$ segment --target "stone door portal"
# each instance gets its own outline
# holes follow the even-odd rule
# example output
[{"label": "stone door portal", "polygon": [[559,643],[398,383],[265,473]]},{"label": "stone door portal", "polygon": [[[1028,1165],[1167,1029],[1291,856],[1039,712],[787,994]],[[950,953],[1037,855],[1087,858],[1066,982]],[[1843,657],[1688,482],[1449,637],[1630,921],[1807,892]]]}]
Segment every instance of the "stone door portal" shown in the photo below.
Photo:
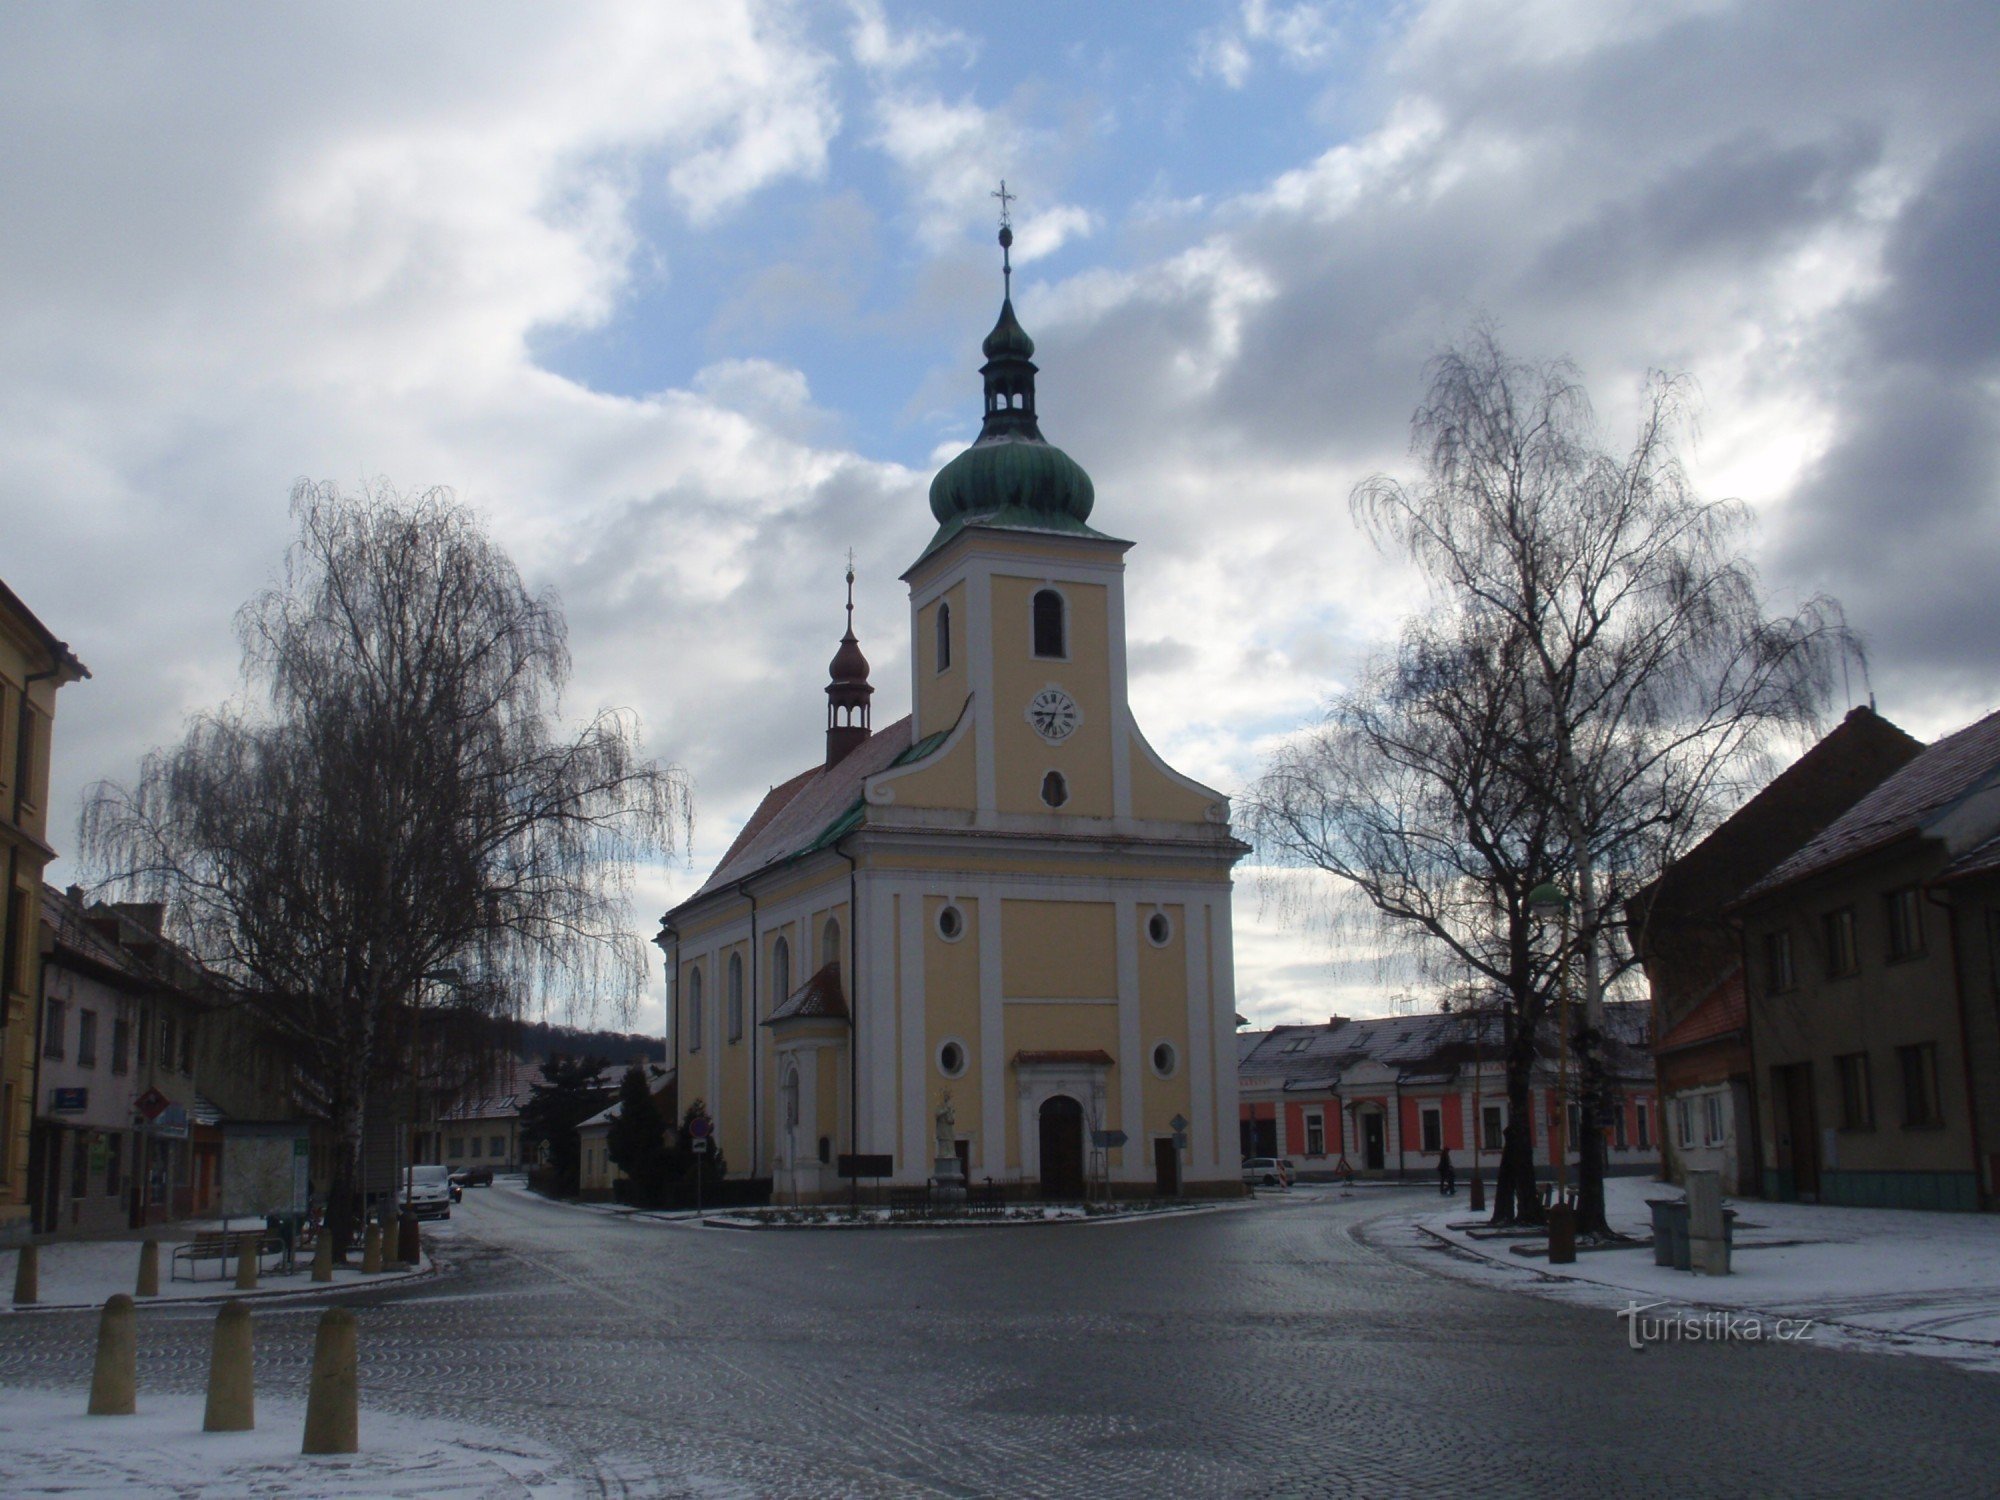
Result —
[{"label": "stone door portal", "polygon": [[1048,1199],[1078,1199],[1084,1195],[1083,1115],[1081,1105],[1068,1095],[1056,1094],[1045,1100],[1039,1112],[1040,1160],[1040,1185],[1042,1196]]}]

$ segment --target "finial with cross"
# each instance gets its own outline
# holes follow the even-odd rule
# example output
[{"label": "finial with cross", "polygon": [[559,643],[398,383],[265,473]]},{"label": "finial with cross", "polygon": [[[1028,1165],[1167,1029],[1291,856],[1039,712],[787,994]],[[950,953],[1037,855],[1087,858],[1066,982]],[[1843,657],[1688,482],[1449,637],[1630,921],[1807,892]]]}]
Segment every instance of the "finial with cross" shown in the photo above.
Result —
[{"label": "finial with cross", "polygon": [[852,627],[853,597],[853,586],[855,579],[855,551],[850,547],[847,552],[847,566],[846,571],[847,597],[846,608],[850,634]]},{"label": "finial with cross", "polygon": [[998,190],[988,195],[1000,200],[1000,215],[999,242],[1003,251],[1003,281],[1006,295],[1011,297],[1011,245],[1013,241],[1010,206],[1017,196],[1009,192],[1003,177]]}]

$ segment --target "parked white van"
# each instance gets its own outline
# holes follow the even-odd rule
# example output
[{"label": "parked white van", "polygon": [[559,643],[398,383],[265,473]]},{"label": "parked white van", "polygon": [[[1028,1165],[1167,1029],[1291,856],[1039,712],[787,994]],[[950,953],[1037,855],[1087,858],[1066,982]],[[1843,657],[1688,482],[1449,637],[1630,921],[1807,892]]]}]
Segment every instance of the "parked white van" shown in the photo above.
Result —
[{"label": "parked white van", "polygon": [[[449,1169],[441,1164],[420,1164],[406,1170],[410,1175],[408,1183],[408,1206],[418,1218],[434,1217],[449,1219],[451,1212]],[[405,1186],[399,1173],[399,1191]]]}]

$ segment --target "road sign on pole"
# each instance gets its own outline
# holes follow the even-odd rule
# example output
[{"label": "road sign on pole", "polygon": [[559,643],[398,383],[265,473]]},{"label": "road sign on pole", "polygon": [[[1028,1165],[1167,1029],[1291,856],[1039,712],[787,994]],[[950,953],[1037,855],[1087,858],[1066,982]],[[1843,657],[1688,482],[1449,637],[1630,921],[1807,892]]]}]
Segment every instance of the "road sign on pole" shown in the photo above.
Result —
[{"label": "road sign on pole", "polygon": [[1102,1149],[1121,1147],[1126,1144],[1128,1138],[1126,1132],[1119,1130],[1093,1130],[1092,1135],[1092,1142],[1095,1147]]},{"label": "road sign on pole", "polygon": [[1169,1122],[1170,1127],[1177,1135],[1185,1132],[1190,1124],[1182,1115],[1177,1113]]}]

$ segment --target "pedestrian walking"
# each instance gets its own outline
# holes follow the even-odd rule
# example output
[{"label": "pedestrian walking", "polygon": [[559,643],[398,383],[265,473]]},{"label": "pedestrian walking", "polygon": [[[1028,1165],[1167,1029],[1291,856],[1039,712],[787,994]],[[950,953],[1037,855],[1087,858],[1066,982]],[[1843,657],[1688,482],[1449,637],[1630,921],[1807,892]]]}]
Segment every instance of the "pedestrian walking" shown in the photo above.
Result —
[{"label": "pedestrian walking", "polygon": [[1447,1196],[1456,1195],[1456,1179],[1455,1168],[1448,1149],[1441,1151],[1438,1168],[1439,1186],[1440,1194]]}]

